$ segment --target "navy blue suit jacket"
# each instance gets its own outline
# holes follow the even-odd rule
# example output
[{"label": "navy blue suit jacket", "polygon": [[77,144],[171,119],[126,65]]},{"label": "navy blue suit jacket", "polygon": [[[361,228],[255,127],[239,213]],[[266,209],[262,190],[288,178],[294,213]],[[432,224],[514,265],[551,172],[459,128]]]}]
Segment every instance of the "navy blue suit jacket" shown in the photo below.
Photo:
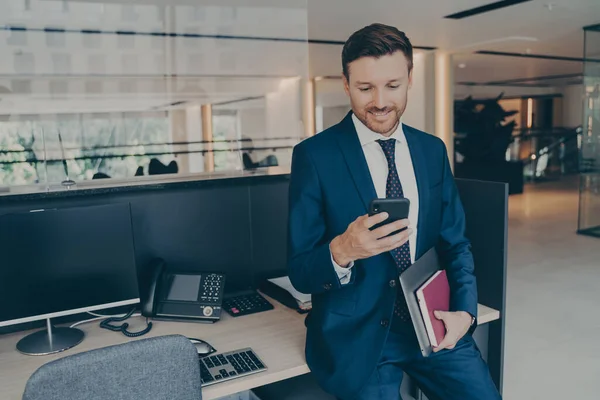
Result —
[{"label": "navy blue suit jacket", "polygon": [[[338,397],[352,397],[364,384],[375,367],[387,336],[389,325],[381,324],[382,320],[391,321],[397,288],[390,287],[389,281],[397,278],[397,268],[390,252],[355,262],[350,283],[342,286],[332,264],[329,246],[332,239],[343,233],[356,218],[367,213],[370,201],[377,196],[350,112],[341,123],[298,144],[293,151],[289,198],[289,244],[288,265],[290,281],[298,291],[311,294],[313,308],[306,320],[307,330],[306,357],[310,369],[324,388]],[[466,311],[475,316],[477,311],[477,292],[470,243],[464,236],[465,224],[464,213],[449,164],[445,144],[438,138],[405,125],[403,129],[409,148],[415,172],[419,196],[419,216],[415,260],[435,245],[446,269],[451,287],[451,310]]]}]

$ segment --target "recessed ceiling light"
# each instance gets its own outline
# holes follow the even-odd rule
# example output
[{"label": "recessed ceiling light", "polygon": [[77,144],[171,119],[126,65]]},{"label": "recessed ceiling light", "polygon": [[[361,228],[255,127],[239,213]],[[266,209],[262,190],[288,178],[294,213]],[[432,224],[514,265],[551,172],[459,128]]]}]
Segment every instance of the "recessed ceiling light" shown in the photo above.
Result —
[{"label": "recessed ceiling light", "polygon": [[461,63],[457,66],[462,69],[466,68],[466,64],[465,63]]}]

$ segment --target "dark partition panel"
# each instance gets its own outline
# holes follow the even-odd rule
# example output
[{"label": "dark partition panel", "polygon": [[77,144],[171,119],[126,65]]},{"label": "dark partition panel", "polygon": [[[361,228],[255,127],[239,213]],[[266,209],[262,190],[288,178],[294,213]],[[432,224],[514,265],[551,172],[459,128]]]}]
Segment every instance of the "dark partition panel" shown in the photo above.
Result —
[{"label": "dark partition panel", "polygon": [[503,370],[504,338],[507,250],[508,192],[508,184],[504,183],[459,179],[455,179],[465,212],[466,220],[466,236],[471,241],[477,279],[479,303],[500,311],[500,319],[489,324],[488,363],[491,374],[498,388],[502,390]]},{"label": "dark partition panel", "polygon": [[201,188],[194,190],[168,192],[137,199],[132,203],[132,218],[134,222],[134,233],[138,265],[144,266],[154,257],[164,258],[171,267],[187,271],[215,271],[227,274],[227,287],[238,289],[251,281],[251,238],[248,189],[243,186],[229,186],[225,187]]},{"label": "dark partition panel", "polygon": [[4,214],[42,208],[61,208],[118,203],[130,203],[134,236],[137,268],[141,271],[153,257],[161,257],[171,266],[181,270],[215,271],[227,274],[227,291],[253,286],[256,268],[261,271],[285,270],[285,245],[287,225],[287,195],[288,179],[285,175],[265,178],[243,179],[229,179],[200,182],[190,187],[167,187],[163,190],[139,189],[87,195],[76,193],[70,196],[40,196],[20,201],[0,197],[0,216]]},{"label": "dark partition panel", "polygon": [[252,232],[253,261],[256,280],[287,275],[287,255],[288,199],[289,179],[281,181],[257,184],[250,187],[250,195],[251,203],[250,208]]}]

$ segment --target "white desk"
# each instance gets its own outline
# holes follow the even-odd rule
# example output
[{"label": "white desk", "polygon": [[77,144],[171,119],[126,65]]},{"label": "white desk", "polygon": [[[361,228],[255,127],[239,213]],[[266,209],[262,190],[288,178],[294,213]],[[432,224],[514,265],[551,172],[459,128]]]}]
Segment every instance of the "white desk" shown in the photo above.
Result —
[{"label": "white desk", "polygon": [[[215,347],[220,353],[246,347],[251,347],[268,367],[267,371],[203,388],[203,400],[209,400],[232,394],[304,374],[309,372],[304,355],[306,331],[304,324],[304,316],[270,299],[275,306],[274,310],[236,318],[231,317],[225,313],[220,321],[214,324],[204,324],[155,321],[150,333],[138,339],[171,334],[179,334],[205,340]],[[82,343],[64,352],[47,356],[28,356],[20,354],[15,348],[17,342],[31,331],[0,336],[0,397],[4,400],[21,399],[26,382],[33,372],[45,363],[68,355],[134,340],[119,333],[99,328],[99,321],[77,326],[87,334]],[[478,311],[478,324],[487,323],[499,317],[499,312],[480,305]],[[131,330],[135,331],[144,326],[145,322],[141,317],[131,319]]]}]

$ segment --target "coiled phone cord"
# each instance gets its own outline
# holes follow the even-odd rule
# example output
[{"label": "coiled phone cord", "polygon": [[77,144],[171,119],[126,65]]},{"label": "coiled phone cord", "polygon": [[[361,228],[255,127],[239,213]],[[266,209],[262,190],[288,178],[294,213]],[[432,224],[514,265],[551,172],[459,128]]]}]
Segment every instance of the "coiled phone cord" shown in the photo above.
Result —
[{"label": "coiled phone cord", "polygon": [[152,322],[149,322],[147,317],[146,319],[147,327],[141,331],[135,332],[131,332],[127,330],[130,325],[126,322],[118,326],[110,324],[113,322],[120,322],[125,320],[131,317],[136,309],[133,309],[123,317],[111,317],[107,318],[100,323],[100,327],[109,330],[118,332],[122,332],[125,336],[130,337],[138,337],[144,335],[149,332],[152,328]]}]

